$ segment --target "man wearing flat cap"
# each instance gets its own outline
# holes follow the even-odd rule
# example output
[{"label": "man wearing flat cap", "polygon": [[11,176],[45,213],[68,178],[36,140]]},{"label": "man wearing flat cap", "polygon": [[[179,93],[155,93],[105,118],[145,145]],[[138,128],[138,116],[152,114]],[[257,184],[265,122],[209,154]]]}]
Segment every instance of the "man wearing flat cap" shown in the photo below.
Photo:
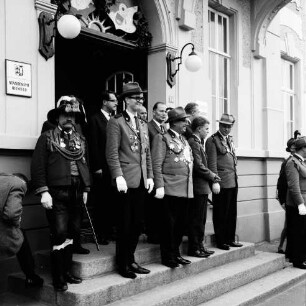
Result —
[{"label": "man wearing flat cap", "polygon": [[163,199],[161,214],[161,255],[162,264],[171,268],[176,268],[181,264],[183,265],[190,264],[190,261],[181,257],[179,248],[182,240],[186,219],[188,203],[188,199],[193,198],[193,188],[192,179],[193,159],[191,149],[186,139],[182,134],[186,131],[187,122],[186,118],[188,117],[182,107],[178,107],[168,111],[168,121],[170,128],[165,134],[157,134],[154,138],[152,144],[152,159],[155,185],[157,198]]},{"label": "man wearing flat cap", "polygon": [[286,175],[288,187],[286,202],[287,233],[287,241],[290,246],[289,250],[286,248],[286,255],[293,264],[294,267],[302,269],[306,269],[306,205],[305,207],[306,199],[306,165],[305,161],[306,155],[306,137],[301,137],[295,141],[295,152],[289,159],[286,164]]},{"label": "man wearing flat cap", "polygon": [[208,167],[212,172],[216,174],[221,178],[221,182],[216,182],[212,184],[213,222],[217,247],[223,250],[228,250],[232,247],[240,247],[243,245],[235,241],[236,224],[237,214],[237,200],[238,186],[236,165],[237,161],[233,139],[230,133],[235,120],[234,116],[229,114],[222,114],[221,118],[219,121],[219,130],[206,140],[206,150],[208,161]]},{"label": "man wearing flat cap", "polygon": [[143,91],[137,82],[130,82],[123,85],[123,90],[120,98],[125,102],[126,110],[121,114],[117,115],[109,120],[107,128],[106,158],[113,182],[116,186],[118,193],[118,203],[116,253],[116,259],[120,275],[127,278],[136,278],[137,274],[146,274],[151,271],[139,265],[135,262],[134,254],[136,249],[143,222],[144,199],[146,190],[150,193],[154,187],[148,130],[147,124],[137,116],[138,107],[144,103]]},{"label": "man wearing flat cap", "polygon": [[81,219],[82,201],[86,204],[87,200],[87,195],[90,189],[90,180],[89,169],[87,163],[87,151],[85,138],[76,132],[74,128],[76,118],[81,114],[79,101],[72,96],[64,96],[59,99],[56,108],[51,111],[57,122],[57,126],[41,134],[38,140],[33,154],[31,168],[31,175],[36,194],[40,196],[42,205],[46,210],[47,218],[50,226],[52,250],[51,255],[53,284],[55,291],[67,291],[67,282],[76,284],[83,281],[70,273],[72,261],[73,238],[77,236],[79,232]]}]

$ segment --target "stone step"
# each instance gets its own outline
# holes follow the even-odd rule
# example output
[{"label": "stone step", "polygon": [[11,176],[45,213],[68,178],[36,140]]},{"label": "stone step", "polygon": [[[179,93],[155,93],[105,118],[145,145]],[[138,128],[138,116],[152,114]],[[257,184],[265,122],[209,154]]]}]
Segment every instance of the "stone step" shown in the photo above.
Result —
[{"label": "stone step", "polygon": [[46,306],[49,304],[45,304],[40,301],[35,300],[24,296],[18,295],[10,292],[7,292],[0,294],[0,305],[5,306]]},{"label": "stone step", "polygon": [[[203,302],[208,301],[224,293],[246,284],[283,268],[285,264],[284,256],[278,254],[259,252],[255,256],[230,263],[185,278],[165,285],[156,287],[151,290],[142,293],[110,304],[112,306],[158,306],[175,306],[198,305]],[[230,304],[222,304],[227,305],[233,306]]]},{"label": "stone step", "polygon": [[193,262],[186,267],[181,266],[175,269],[171,269],[164,266],[159,263],[153,263],[145,266],[152,271],[147,275],[140,275],[134,280],[124,278],[116,273],[110,273],[93,278],[84,280],[80,285],[69,285],[68,290],[64,293],[55,293],[53,289],[49,275],[44,275],[45,283],[43,288],[34,292],[24,291],[22,275],[12,275],[9,279],[9,286],[10,290],[16,293],[24,294],[42,301],[57,305],[85,305],[89,306],[93,305],[104,305],[126,297],[141,293],[141,292],[182,279],[212,268],[221,266],[227,263],[238,260],[242,260],[255,254],[255,248],[253,243],[242,243],[245,245],[240,248],[233,248],[229,251],[224,251],[212,248],[215,252],[215,254],[206,259],[185,256]]},{"label": "stone step", "polygon": [[[85,255],[73,254],[73,260],[72,271],[74,275],[84,279],[95,277],[95,276],[110,272],[115,270],[115,242],[112,242],[108,245],[100,245],[100,250],[99,252],[93,243],[83,244],[84,247],[90,250],[90,254]],[[154,262],[160,262],[160,247],[156,244],[151,244],[143,242],[139,242],[135,256],[135,261],[142,265]],[[49,270],[50,266],[50,252],[44,252],[38,255],[38,266],[42,266]],[[207,247],[211,245],[215,235],[210,234],[205,239]],[[182,244],[182,252],[186,254],[187,250],[188,241],[185,240]]]},{"label": "stone step", "polygon": [[[228,305],[233,306],[256,305],[261,302],[263,302],[262,306],[266,304],[265,300],[280,293],[301,281],[306,279],[306,271],[289,266],[284,269],[280,270],[248,284],[231,291],[206,303],[203,303],[198,306],[223,306]],[[281,304],[284,305],[289,305],[289,304]],[[290,304],[293,305],[297,304]]]},{"label": "stone step", "polygon": [[[116,243],[112,242],[108,245],[100,245],[100,251],[97,251],[96,247],[93,243],[86,244],[82,246],[90,250],[90,254],[84,255],[74,254],[73,257],[72,271],[75,276],[85,279],[113,271],[115,270],[115,244]],[[135,255],[135,259],[138,263],[145,264],[160,260],[160,254],[159,245],[155,245],[146,243],[138,243],[137,251]],[[40,255],[39,264],[42,265],[48,269],[50,268],[50,252],[46,252],[41,254]]]}]

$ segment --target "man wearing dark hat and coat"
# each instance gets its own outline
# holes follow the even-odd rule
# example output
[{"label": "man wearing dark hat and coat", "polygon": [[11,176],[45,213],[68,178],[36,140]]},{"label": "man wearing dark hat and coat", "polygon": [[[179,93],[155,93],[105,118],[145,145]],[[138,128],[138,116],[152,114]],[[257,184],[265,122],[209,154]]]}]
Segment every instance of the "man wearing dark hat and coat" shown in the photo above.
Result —
[{"label": "man wearing dark hat and coat", "polygon": [[125,102],[126,110],[121,114],[117,115],[109,120],[107,128],[106,158],[110,171],[113,182],[116,186],[118,193],[118,203],[116,251],[116,259],[120,275],[127,278],[136,278],[138,274],[146,274],[151,271],[142,267],[135,262],[134,254],[137,246],[143,223],[144,200],[146,188],[150,194],[154,186],[149,139],[147,124],[137,116],[138,107],[144,103],[143,91],[137,82],[130,82],[123,85],[123,90],[120,98]]},{"label": "man wearing dark hat and coat", "polygon": [[306,269],[306,205],[305,207],[306,199],[306,165],[305,161],[306,155],[306,137],[301,137],[295,141],[295,152],[289,159],[286,164],[286,173],[288,188],[286,202],[287,233],[287,240],[290,247],[288,255],[286,248],[286,255],[293,264],[293,266],[302,269]]},{"label": "man wearing dark hat and coat", "polygon": [[78,101],[74,97],[68,96],[62,96],[57,103],[57,107],[52,112],[58,123],[57,127],[42,134],[39,138],[36,145],[32,159],[31,172],[32,179],[36,194],[40,196],[42,205],[46,210],[47,218],[50,226],[52,250],[51,255],[53,283],[54,289],[58,291],[63,291],[67,290],[67,283],[80,283],[81,279],[73,276],[70,272],[72,261],[72,251],[73,239],[80,230],[80,223],[82,206],[82,200],[86,204],[87,200],[87,196],[90,189],[90,177],[87,162],[87,151],[85,138],[75,131],[74,126],[76,118],[80,113],[80,106]]},{"label": "man wearing dark hat and coat", "polygon": [[163,200],[161,212],[161,253],[162,264],[171,268],[176,268],[181,264],[183,265],[190,264],[190,261],[181,257],[179,248],[181,243],[184,232],[184,226],[186,223],[186,219],[188,203],[188,199],[193,198],[193,188],[192,179],[193,159],[191,149],[186,139],[182,134],[186,131],[187,122],[186,118],[188,117],[182,107],[178,107],[168,111],[168,121],[171,128],[163,135],[158,133],[154,138],[152,144],[152,159],[155,185],[156,189],[156,197]]},{"label": "man wearing dark hat and coat", "polygon": [[230,133],[235,120],[233,115],[223,113],[219,122],[219,130],[206,140],[206,151],[208,159],[208,167],[212,172],[216,174],[221,178],[221,182],[216,182],[212,184],[212,190],[213,194],[212,198],[213,206],[213,222],[217,247],[223,250],[228,250],[232,247],[240,247],[243,245],[235,241],[236,224],[237,214],[237,200],[238,186],[236,164],[237,166],[237,161],[233,139]]}]

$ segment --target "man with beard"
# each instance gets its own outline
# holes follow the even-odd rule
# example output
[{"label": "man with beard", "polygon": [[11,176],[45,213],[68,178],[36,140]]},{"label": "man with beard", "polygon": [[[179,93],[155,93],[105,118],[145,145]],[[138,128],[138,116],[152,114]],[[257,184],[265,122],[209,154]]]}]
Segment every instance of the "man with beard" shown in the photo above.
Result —
[{"label": "man with beard", "polygon": [[135,262],[134,254],[137,246],[143,223],[144,200],[146,188],[150,194],[154,186],[148,131],[147,124],[137,116],[138,107],[144,103],[143,91],[137,82],[130,82],[123,85],[123,90],[120,98],[124,101],[126,108],[124,112],[110,119],[107,128],[107,134],[106,157],[113,181],[117,188],[118,194],[117,221],[116,258],[119,274],[124,277],[129,278],[136,278],[138,274],[146,274],[151,272]]},{"label": "man with beard", "polygon": [[102,102],[100,111],[92,116],[89,121],[89,140],[90,164],[93,175],[94,183],[92,192],[94,201],[95,211],[95,226],[98,236],[98,242],[102,244],[108,244],[108,240],[112,238],[113,232],[113,227],[115,223],[114,216],[114,203],[109,200],[115,197],[113,197],[110,172],[108,166],[105,153],[106,147],[106,134],[107,124],[111,117],[117,109],[118,101],[115,93],[109,92],[103,92],[101,98]]},{"label": "man with beard", "polygon": [[87,196],[90,189],[90,177],[87,162],[87,151],[85,138],[76,132],[74,128],[76,117],[81,113],[79,103],[75,97],[67,96],[62,96],[57,103],[57,107],[51,111],[57,120],[57,127],[42,134],[39,138],[36,145],[32,159],[31,172],[32,179],[36,194],[40,196],[42,205],[45,209],[50,228],[52,249],[51,254],[53,284],[55,291],[67,291],[67,282],[77,284],[83,281],[70,273],[72,261],[72,253],[73,237],[77,236],[80,230],[82,201],[86,204],[87,200]]},{"label": "man with beard", "polygon": [[183,237],[188,205],[188,199],[193,198],[192,172],[193,164],[192,151],[186,139],[182,134],[186,131],[187,122],[186,118],[188,117],[182,107],[178,107],[168,111],[168,120],[170,127],[168,131],[164,135],[158,134],[154,137],[152,145],[152,158],[154,177],[156,189],[156,198],[163,199],[161,211],[161,256],[162,264],[171,268],[176,268],[180,264],[184,265],[192,263],[181,257],[179,248]]}]

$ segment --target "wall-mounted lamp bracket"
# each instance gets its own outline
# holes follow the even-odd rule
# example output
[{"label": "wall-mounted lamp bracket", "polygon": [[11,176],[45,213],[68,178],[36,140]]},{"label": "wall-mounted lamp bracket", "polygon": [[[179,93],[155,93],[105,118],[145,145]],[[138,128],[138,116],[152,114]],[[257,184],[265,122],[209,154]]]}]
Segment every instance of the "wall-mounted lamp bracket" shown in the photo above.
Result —
[{"label": "wall-mounted lamp bracket", "polygon": [[[192,53],[191,51],[190,55],[195,55],[194,48],[195,48],[193,43],[186,43],[181,50],[180,55],[179,57],[175,57],[172,53],[168,52],[166,57],[167,69],[167,81],[168,85],[172,88],[175,84],[175,76],[179,70],[182,63],[182,55],[185,48],[189,45],[192,47]],[[178,60],[179,60],[178,65],[177,63],[177,68],[175,68],[175,61]]]}]

